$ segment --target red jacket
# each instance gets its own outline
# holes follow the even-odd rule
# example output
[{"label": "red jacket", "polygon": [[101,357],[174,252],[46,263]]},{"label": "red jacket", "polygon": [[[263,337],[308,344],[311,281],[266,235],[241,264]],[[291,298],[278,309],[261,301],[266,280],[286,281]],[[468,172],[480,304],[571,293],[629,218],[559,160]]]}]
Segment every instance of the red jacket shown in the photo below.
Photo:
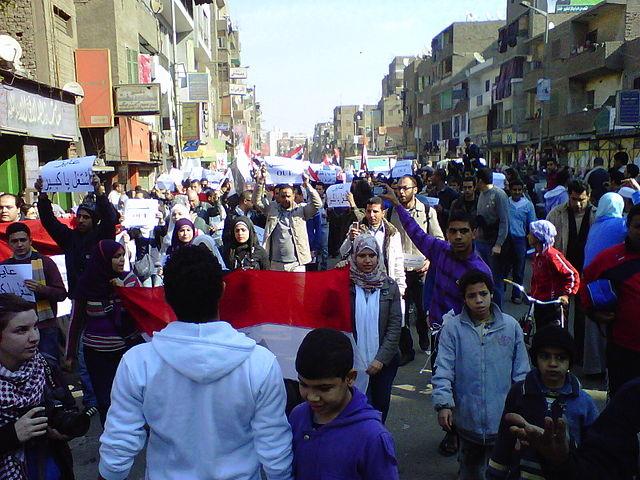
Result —
[{"label": "red jacket", "polygon": [[[624,348],[640,352],[640,315],[637,310],[640,305],[640,269],[616,285],[618,301],[615,313],[615,320],[612,325],[611,341]],[[629,261],[640,259],[640,252],[629,251],[624,243],[608,248],[597,255],[584,271],[583,286],[580,293],[583,304],[588,310],[591,306],[590,299],[586,287],[592,281],[607,277],[607,273]]]},{"label": "red jacket", "polygon": [[531,295],[538,300],[546,301],[558,298],[565,295],[569,296],[574,295],[578,292],[580,285],[580,280],[579,273],[564,256],[561,252],[553,247],[551,247],[546,251],[541,253],[537,253],[533,261],[532,268]]}]

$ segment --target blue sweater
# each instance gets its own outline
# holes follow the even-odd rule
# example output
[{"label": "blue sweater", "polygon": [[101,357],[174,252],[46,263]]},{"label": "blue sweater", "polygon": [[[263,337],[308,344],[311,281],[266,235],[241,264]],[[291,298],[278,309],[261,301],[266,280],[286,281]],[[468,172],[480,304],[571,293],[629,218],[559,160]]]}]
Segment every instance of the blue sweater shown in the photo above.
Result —
[{"label": "blue sweater", "polygon": [[293,431],[294,476],[297,480],[322,480],[329,479],[352,480],[395,480],[399,479],[394,443],[391,435],[381,423],[381,414],[368,404],[366,396],[355,388],[352,388],[353,398],[339,416],[327,424],[314,429],[312,409],[306,402],[298,406],[291,412],[289,420]]},{"label": "blue sweater", "polygon": [[526,237],[530,223],[537,219],[534,206],[531,201],[524,197],[517,202],[515,202],[511,199],[509,199],[509,232],[512,237]]},{"label": "blue sweater", "polygon": [[[538,370],[534,369],[527,375],[526,379],[513,385],[505,401],[504,413],[516,413],[522,415],[528,422],[543,427],[545,417],[556,419],[560,417],[565,418],[572,444],[580,444],[586,433],[587,428],[598,418],[598,411],[594,402],[588,394],[582,390],[578,379],[571,373],[567,374],[565,384],[560,390],[553,392],[543,384]],[[502,419],[497,440],[492,454],[487,473],[487,480],[502,479],[545,478],[545,472],[538,456],[534,449],[522,446],[519,452],[515,451],[516,438],[509,430],[509,425]],[[552,403],[547,398],[556,398]]]}]

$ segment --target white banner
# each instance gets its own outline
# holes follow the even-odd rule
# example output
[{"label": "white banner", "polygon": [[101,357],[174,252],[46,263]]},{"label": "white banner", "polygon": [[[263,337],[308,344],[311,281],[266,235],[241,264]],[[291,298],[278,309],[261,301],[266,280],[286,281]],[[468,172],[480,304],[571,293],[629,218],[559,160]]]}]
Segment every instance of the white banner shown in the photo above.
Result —
[{"label": "white banner", "polygon": [[168,174],[162,174],[157,177],[156,182],[156,188],[160,190],[168,190],[172,192],[177,190],[175,182],[173,178]]},{"label": "white banner", "polygon": [[218,170],[226,170],[228,166],[228,156],[227,152],[222,152],[224,153],[216,153],[216,166]]},{"label": "white banner", "polygon": [[440,200],[440,198],[427,196],[427,195],[420,194],[416,196],[421,202],[432,207],[434,207],[439,204]]},{"label": "white banner", "polygon": [[280,184],[302,184],[302,174],[305,167],[302,161],[285,157],[267,156],[263,158],[267,168],[267,184],[277,185]]},{"label": "white banner", "polygon": [[35,302],[35,297],[34,292],[27,287],[24,282],[26,280],[32,280],[33,276],[31,263],[23,265],[0,265],[0,293],[7,294],[14,294],[19,296],[29,302]]},{"label": "white banner", "polygon": [[89,192],[94,190],[91,184],[93,165],[96,158],[95,156],[50,161],[40,169],[40,175],[43,181],[43,187],[42,191],[46,193],[61,192]]},{"label": "white banner", "polygon": [[326,191],[327,206],[330,208],[337,207],[349,207],[348,196],[350,192],[351,187],[351,183],[342,183],[329,186]]},{"label": "white banner", "polygon": [[158,220],[157,215],[159,211],[158,206],[158,201],[153,199],[129,199],[125,205],[123,226],[127,228],[138,227],[143,227],[151,229],[158,225]]},{"label": "white banner", "polygon": [[412,175],[413,173],[412,168],[413,160],[398,160],[393,168],[392,173],[392,178],[399,178],[406,175]]}]

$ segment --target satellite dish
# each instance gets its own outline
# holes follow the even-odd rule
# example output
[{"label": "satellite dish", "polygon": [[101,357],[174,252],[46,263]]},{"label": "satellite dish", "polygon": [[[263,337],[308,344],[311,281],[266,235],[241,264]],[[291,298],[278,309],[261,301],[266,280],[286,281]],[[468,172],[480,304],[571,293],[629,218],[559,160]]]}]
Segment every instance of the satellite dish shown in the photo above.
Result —
[{"label": "satellite dish", "polygon": [[554,29],[555,27],[555,26],[554,22],[549,22],[549,30]]},{"label": "satellite dish", "polygon": [[473,56],[477,61],[479,63],[483,63],[485,62],[485,58],[478,52],[474,52]]},{"label": "satellite dish", "polygon": [[8,35],[0,35],[0,59],[6,62],[13,63],[19,60],[22,56],[22,48],[18,42],[12,37]]},{"label": "satellite dish", "polygon": [[79,83],[75,82],[67,82],[62,88],[63,91],[68,92],[75,95],[75,104],[78,105],[83,101],[85,94],[83,87]]},{"label": "satellite dish", "polygon": [[150,0],[150,7],[153,13],[156,14],[160,14],[163,10],[163,5],[161,1],[162,0]]}]

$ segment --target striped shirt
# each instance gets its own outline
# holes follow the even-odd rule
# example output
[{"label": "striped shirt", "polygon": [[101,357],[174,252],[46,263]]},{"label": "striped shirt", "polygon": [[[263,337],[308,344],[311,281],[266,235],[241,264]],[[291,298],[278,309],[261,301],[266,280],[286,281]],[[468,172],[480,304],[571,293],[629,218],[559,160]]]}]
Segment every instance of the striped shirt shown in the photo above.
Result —
[{"label": "striped shirt", "polygon": [[452,309],[456,315],[461,312],[464,302],[456,282],[467,272],[474,269],[480,270],[491,277],[492,273],[490,269],[478,254],[474,251],[465,259],[459,259],[451,252],[451,245],[447,242],[436,238],[424,232],[420,226],[410,215],[404,207],[398,205],[396,209],[399,218],[407,234],[421,253],[431,262],[430,269],[435,270],[435,278],[429,311],[430,321],[432,325],[442,326],[442,316]]},{"label": "striped shirt", "polygon": [[[85,329],[82,336],[82,341],[84,345],[98,351],[107,352],[121,350],[126,348],[126,339],[122,337],[116,323],[125,319],[127,312],[123,309],[120,298],[116,295],[111,298],[102,302],[94,301],[87,301],[85,311],[87,320]],[[140,282],[132,272],[131,272],[123,279],[124,287],[140,286]],[[137,333],[129,336],[135,336]]]}]

